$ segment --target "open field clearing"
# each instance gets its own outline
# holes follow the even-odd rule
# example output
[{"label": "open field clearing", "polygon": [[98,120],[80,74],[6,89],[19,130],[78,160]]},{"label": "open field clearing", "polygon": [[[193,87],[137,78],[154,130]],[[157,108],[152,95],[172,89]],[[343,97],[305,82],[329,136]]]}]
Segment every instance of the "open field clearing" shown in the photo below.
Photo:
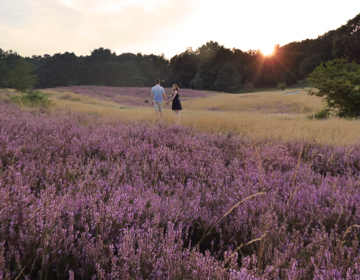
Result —
[{"label": "open field clearing", "polygon": [[[214,93],[187,89],[180,92],[180,97],[183,107],[181,125],[190,126],[205,132],[218,133],[227,133],[231,131],[248,139],[303,140],[344,146],[360,142],[360,121],[332,118],[325,120],[313,120],[306,118],[322,110],[324,104],[320,98],[308,95],[308,90],[298,89],[283,91],[275,91],[244,94],[236,94]],[[150,88],[127,88],[93,87],[82,86],[78,87],[48,89],[44,90],[58,107],[64,107],[76,112],[81,112],[108,117],[110,122],[119,119],[129,122],[154,121],[155,115],[151,103],[146,103],[145,100],[150,101]],[[165,112],[164,122],[170,124],[175,123],[170,103],[167,107],[164,104]],[[286,93],[300,91],[296,94],[286,95]],[[170,89],[165,89],[170,98]]]},{"label": "open field clearing", "polygon": [[[154,113],[147,107],[135,122],[120,120],[124,116],[114,112],[130,112],[127,120],[142,108],[120,109],[108,102],[86,97],[76,101],[68,101],[74,97],[59,98],[55,95],[52,99],[62,105],[78,104],[97,113],[85,114],[63,109],[46,110],[38,109],[24,110],[0,100],[0,278],[11,279],[359,279],[360,271],[360,145],[354,144],[343,147],[295,140],[287,141],[278,140],[249,139],[235,133],[209,134],[193,128],[189,119],[186,126],[146,122]],[[269,124],[274,125],[276,114],[262,114],[264,122],[269,115]],[[249,116],[254,113],[218,112],[218,116],[228,114]],[[289,120],[295,122],[296,115]],[[111,114],[105,114],[112,108]]]}]

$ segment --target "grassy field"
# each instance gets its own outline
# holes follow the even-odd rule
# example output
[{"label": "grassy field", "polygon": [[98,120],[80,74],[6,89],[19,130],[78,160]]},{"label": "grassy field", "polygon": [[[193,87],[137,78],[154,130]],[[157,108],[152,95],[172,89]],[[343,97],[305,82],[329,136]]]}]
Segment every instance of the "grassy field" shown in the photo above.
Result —
[{"label": "grassy field", "polygon": [[[246,138],[285,140],[302,140],[339,145],[348,145],[359,142],[360,137],[360,121],[340,119],[335,117],[325,120],[316,120],[309,118],[321,110],[325,105],[319,97],[307,95],[310,89],[293,89],[285,91],[268,91],[245,94],[230,94],[199,91],[186,89],[181,91],[180,96],[183,107],[181,114],[181,125],[190,126],[205,132],[218,133],[227,133],[231,131]],[[75,112],[89,113],[96,116],[102,116],[110,122],[120,119],[126,122],[155,122],[155,114],[150,102],[150,88],[120,88],[84,86],[77,87],[46,89],[42,90],[54,103],[56,108],[66,108]],[[164,103],[164,122],[170,124],[175,122],[171,106]],[[166,89],[167,94],[170,98],[171,90]],[[291,95],[287,93],[297,92]]]}]

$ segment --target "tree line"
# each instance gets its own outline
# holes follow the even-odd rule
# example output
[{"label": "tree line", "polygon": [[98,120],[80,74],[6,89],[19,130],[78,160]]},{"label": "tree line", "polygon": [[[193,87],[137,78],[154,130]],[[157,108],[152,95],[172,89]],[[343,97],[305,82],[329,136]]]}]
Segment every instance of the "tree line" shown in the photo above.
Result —
[{"label": "tree line", "polygon": [[[51,56],[47,54],[42,56],[22,57],[15,52],[0,50],[0,88],[13,87],[22,82],[24,88],[30,84],[36,88],[43,88],[82,85],[95,85],[125,87],[135,87],[152,86],[156,78],[162,78],[162,85],[167,86],[176,83],[182,88],[189,88],[207,90],[219,90],[227,92],[249,92],[255,87],[275,87],[280,83],[288,85],[305,85],[309,74],[323,62],[339,58],[345,58],[360,64],[360,13],[338,29],[329,31],[315,39],[309,39],[298,42],[292,42],[281,47],[277,45],[273,56],[264,56],[260,50],[243,51],[235,48],[231,49],[225,47],[214,41],[210,41],[194,50],[190,48],[170,59],[166,59],[163,55],[151,55],[124,53],[119,55],[106,48],[100,48],[93,50],[89,56],[77,56],[72,52],[58,53]],[[24,81],[24,77],[29,78]]]}]

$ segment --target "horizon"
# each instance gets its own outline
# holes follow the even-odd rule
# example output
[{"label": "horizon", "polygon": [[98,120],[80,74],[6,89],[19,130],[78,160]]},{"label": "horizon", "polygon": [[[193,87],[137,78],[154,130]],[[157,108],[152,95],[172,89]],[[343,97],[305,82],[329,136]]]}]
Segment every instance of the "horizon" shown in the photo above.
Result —
[{"label": "horizon", "polygon": [[[126,0],[119,2],[115,0],[107,0],[100,5],[94,0],[40,0],[35,3],[28,3],[24,0],[18,0],[11,3],[0,3],[0,48],[6,51],[12,51],[24,57],[51,55],[68,52],[81,56],[90,55],[93,50],[100,48],[109,49],[119,55],[124,53],[164,55],[167,60],[185,51],[189,47],[194,50],[212,40],[229,49],[235,48],[245,52],[251,50],[261,50],[265,56],[270,54],[275,45],[283,46],[292,42],[299,42],[309,39],[315,39],[329,31],[339,28],[357,15],[360,10],[360,2],[344,0],[340,7],[321,1],[316,2],[307,0],[296,6],[284,0],[269,2],[264,0],[254,3],[243,1],[234,4],[229,0],[224,0],[220,6],[214,0],[210,1],[201,0],[197,1],[181,0],[162,1]],[[317,23],[313,24],[315,18]],[[312,9],[308,10],[309,5]]]}]

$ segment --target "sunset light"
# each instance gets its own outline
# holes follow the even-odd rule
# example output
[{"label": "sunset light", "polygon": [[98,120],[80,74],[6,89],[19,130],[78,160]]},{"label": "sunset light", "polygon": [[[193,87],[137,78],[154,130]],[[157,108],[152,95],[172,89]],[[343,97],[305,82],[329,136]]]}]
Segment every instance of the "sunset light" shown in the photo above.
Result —
[{"label": "sunset light", "polygon": [[261,53],[262,51],[263,55],[268,56],[272,56],[274,53],[274,46],[268,46],[266,47],[262,47],[261,49]]}]

